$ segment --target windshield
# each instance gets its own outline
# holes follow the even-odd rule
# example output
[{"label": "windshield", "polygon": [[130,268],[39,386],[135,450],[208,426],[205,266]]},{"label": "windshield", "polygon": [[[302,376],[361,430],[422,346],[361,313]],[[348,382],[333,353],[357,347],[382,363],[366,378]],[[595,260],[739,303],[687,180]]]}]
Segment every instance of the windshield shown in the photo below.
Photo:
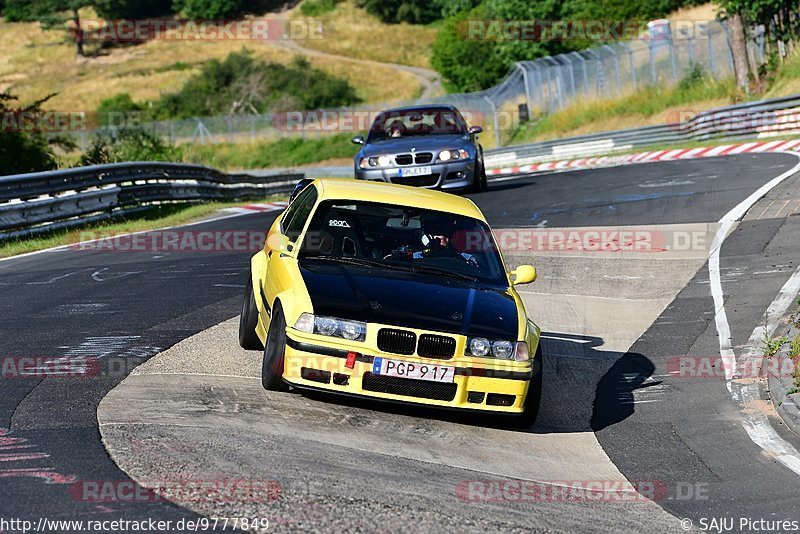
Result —
[{"label": "windshield", "polygon": [[460,135],[466,133],[466,126],[463,119],[457,111],[449,109],[435,108],[422,110],[386,112],[382,113],[376,118],[371,127],[368,138],[368,143],[387,139],[427,135]]},{"label": "windshield", "polygon": [[338,200],[322,202],[316,210],[302,243],[298,259],[302,261],[322,261],[362,265],[374,268],[411,271],[483,282],[504,287],[508,285],[503,265],[490,231],[486,224],[473,218],[437,211],[367,202]]}]

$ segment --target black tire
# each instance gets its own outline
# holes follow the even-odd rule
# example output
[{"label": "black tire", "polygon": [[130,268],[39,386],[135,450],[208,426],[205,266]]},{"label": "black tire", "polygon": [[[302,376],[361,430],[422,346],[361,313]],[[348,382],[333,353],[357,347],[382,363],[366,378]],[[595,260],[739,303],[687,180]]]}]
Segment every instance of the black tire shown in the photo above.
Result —
[{"label": "black tire", "polygon": [[541,342],[537,349],[535,357],[541,364],[539,373],[532,378],[526,398],[525,403],[525,407],[523,413],[518,416],[517,423],[521,428],[529,429],[534,425],[538,416],[540,406],[542,390],[544,367],[542,356]]},{"label": "black tire", "polygon": [[258,321],[258,311],[256,305],[252,281],[252,278],[248,272],[247,280],[244,293],[239,325],[239,343],[241,347],[247,350],[264,350],[263,345],[256,332],[256,328]]},{"label": "black tire", "polygon": [[286,342],[286,321],[279,302],[276,302],[273,308],[272,318],[266,340],[262,365],[262,385],[266,390],[279,391],[288,391],[288,387],[282,380]]},{"label": "black tire", "polygon": [[472,184],[468,189],[468,193],[479,193],[485,191],[487,187],[487,180],[484,167],[482,163],[477,163]]}]

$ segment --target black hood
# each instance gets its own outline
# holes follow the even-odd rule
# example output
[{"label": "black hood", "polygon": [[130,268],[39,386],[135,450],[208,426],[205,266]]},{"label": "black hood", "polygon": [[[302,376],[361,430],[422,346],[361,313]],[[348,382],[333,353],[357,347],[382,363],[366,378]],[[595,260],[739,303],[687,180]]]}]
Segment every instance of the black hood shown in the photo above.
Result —
[{"label": "black hood", "polygon": [[321,264],[302,262],[300,269],[316,314],[376,323],[495,339],[517,340],[518,331],[517,309],[513,298],[504,291],[460,280],[407,272],[376,269],[357,266]]}]

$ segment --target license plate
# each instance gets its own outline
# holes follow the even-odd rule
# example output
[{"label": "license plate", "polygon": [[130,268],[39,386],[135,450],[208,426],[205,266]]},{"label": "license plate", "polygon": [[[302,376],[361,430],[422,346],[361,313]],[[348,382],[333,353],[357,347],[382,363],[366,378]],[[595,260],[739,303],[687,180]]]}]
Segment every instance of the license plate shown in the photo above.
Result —
[{"label": "license plate", "polygon": [[423,166],[421,167],[417,167],[401,168],[399,171],[401,177],[408,177],[429,175],[432,174],[431,166]]},{"label": "license plate", "polygon": [[373,374],[403,378],[424,380],[438,382],[452,383],[454,380],[454,374],[455,368],[453,367],[399,361],[376,357],[373,363]]}]

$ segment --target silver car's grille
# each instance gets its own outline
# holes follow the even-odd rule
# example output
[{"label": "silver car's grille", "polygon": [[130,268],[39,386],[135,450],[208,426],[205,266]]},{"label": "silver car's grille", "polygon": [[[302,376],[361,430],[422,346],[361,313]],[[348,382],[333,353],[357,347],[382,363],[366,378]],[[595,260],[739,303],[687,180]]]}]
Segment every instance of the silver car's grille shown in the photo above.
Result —
[{"label": "silver car's grille", "polygon": [[395,163],[400,166],[410,165],[414,163],[419,164],[425,164],[430,163],[433,159],[433,153],[429,152],[421,152],[414,154],[401,154],[395,155]]}]

